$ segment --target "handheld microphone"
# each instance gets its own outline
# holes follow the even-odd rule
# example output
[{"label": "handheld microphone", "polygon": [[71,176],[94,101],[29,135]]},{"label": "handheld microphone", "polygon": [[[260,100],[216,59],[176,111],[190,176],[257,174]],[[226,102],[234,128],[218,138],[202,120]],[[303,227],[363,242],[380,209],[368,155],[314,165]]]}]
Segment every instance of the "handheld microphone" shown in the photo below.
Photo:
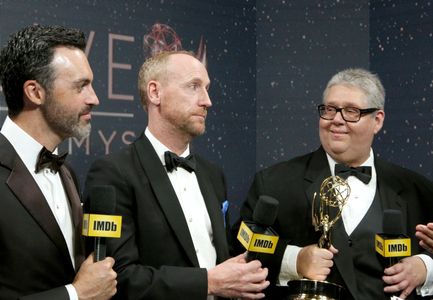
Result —
[{"label": "handheld microphone", "polygon": [[106,242],[105,238],[120,238],[121,232],[122,216],[113,216],[116,204],[116,198],[114,186],[104,185],[99,186],[93,186],[90,190],[88,200],[90,202],[89,213],[84,214],[83,219],[83,226],[82,235],[90,237],[94,237],[94,258],[95,262],[102,260],[106,257]]},{"label": "handheld microphone", "polygon": [[249,261],[256,259],[260,253],[273,254],[275,251],[277,243],[279,238],[277,234],[270,226],[274,223],[278,213],[278,206],[279,202],[274,198],[266,195],[261,195],[259,198],[253,213],[253,222],[244,221],[241,224],[237,237],[237,238],[247,251],[247,255],[246,260]]},{"label": "handheld microphone", "polygon": [[403,230],[401,212],[400,210],[394,210],[390,209],[388,210],[384,210],[383,217],[383,233],[376,234],[375,239],[375,244],[376,252],[388,260],[390,266],[396,264],[403,257],[411,256],[411,242],[410,238],[403,234]]}]

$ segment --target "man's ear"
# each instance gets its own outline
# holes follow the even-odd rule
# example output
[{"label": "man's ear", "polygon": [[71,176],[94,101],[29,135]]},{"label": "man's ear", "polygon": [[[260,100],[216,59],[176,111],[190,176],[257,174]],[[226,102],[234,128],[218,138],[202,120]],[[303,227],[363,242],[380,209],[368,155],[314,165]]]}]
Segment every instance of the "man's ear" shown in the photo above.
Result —
[{"label": "man's ear", "polygon": [[35,106],[39,106],[44,102],[45,98],[45,91],[43,87],[35,80],[28,80],[24,82],[23,87],[23,94],[25,101],[30,103]]},{"label": "man's ear", "polygon": [[148,82],[147,86],[147,90],[148,96],[150,103],[156,106],[159,106],[160,104],[161,92],[161,85],[158,81],[152,80]]},{"label": "man's ear", "polygon": [[375,124],[374,133],[376,134],[380,131],[383,126],[385,117],[385,114],[384,110],[378,110],[375,114]]}]

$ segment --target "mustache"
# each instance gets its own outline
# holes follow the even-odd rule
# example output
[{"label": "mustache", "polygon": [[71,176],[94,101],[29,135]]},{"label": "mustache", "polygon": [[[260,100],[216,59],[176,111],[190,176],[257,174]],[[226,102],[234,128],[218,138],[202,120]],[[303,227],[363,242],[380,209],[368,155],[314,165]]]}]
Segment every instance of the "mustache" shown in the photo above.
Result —
[{"label": "mustache", "polygon": [[91,113],[92,108],[93,110],[93,105],[87,105],[81,109],[79,113],[80,116],[83,115]]}]

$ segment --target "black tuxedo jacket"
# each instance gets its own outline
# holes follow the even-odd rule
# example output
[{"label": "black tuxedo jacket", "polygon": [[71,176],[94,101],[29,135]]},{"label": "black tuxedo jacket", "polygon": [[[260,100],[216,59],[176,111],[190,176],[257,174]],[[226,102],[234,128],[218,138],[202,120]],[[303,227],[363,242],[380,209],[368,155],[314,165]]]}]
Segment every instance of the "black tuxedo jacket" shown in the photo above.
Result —
[{"label": "black tuxedo jacket", "polygon": [[[10,143],[4,136],[0,134],[0,209],[1,213],[0,222],[0,300],[10,299],[55,300],[69,299],[66,289],[64,285],[72,283],[75,273],[63,235],[40,189]],[[60,172],[61,177],[70,202],[73,223],[76,239],[75,243],[76,247],[75,251],[76,257],[75,264],[78,268],[83,260],[84,251],[81,239],[81,206],[73,175],[66,166],[62,166]]]},{"label": "black tuxedo jacket", "polygon": [[[273,282],[277,279],[282,259],[286,245],[296,245],[302,247],[318,242],[321,233],[315,232],[312,222],[311,211],[313,195],[320,190],[320,186],[323,180],[331,174],[325,152],[322,147],[315,152],[280,163],[259,172],[256,175],[246,201],[241,209],[241,219],[251,220],[256,201],[260,195],[268,195],[277,199],[280,203],[278,216],[273,228],[281,235],[274,255],[266,255],[263,259],[270,269],[269,277]],[[375,158],[375,167],[377,174],[377,181],[381,204],[383,209],[397,209],[402,211],[402,222],[408,234],[412,239],[412,255],[422,252],[414,235],[416,224],[431,222],[433,213],[433,183],[420,175],[408,170]],[[333,241],[336,248],[340,250],[339,254],[334,257],[334,266],[329,281],[336,281],[344,286],[356,300],[357,290],[352,259],[344,249],[348,245],[338,245]],[[232,243],[236,252],[240,251],[238,242],[233,239]],[[278,299],[272,296],[274,292],[271,287],[267,294],[269,299]],[[232,237],[235,237],[238,226],[234,226]]]},{"label": "black tuxedo jacket", "polygon": [[[111,185],[115,187],[116,195],[116,214],[123,217],[121,238],[107,240],[107,254],[115,258],[115,270],[118,274],[118,291],[116,298],[125,300],[156,299],[166,300],[175,299],[204,300],[207,296],[207,271],[200,268],[187,224],[180,205],[165,169],[147,137],[143,134],[139,139],[118,154],[108,156],[96,161],[91,167],[86,182],[86,192],[94,185]],[[197,157],[196,174],[212,225],[213,241],[217,254],[217,264],[228,258],[227,238],[220,206],[226,198],[225,182],[222,172],[217,168],[199,157]]]}]

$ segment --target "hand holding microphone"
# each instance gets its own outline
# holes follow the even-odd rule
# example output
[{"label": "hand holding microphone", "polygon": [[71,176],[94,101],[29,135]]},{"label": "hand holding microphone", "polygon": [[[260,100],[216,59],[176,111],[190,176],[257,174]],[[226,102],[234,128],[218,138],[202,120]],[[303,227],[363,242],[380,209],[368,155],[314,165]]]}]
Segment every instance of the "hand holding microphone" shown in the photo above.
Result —
[{"label": "hand holding microphone", "polygon": [[227,260],[213,268],[208,270],[208,294],[229,298],[237,298],[260,299],[266,296],[262,290],[268,287],[270,282],[266,280],[268,273],[268,269],[262,267],[261,262],[257,258],[258,253],[264,253],[273,254],[275,250],[278,239],[277,235],[270,227],[275,221],[277,215],[278,201],[271,197],[267,196],[260,196],[255,208],[253,215],[253,222],[242,222],[237,237],[247,251],[247,254],[242,254]]},{"label": "hand holding microphone", "polygon": [[385,258],[387,267],[384,271],[383,281],[388,285],[383,289],[387,293],[391,293],[393,299],[406,299],[412,292],[416,288],[424,283],[426,276],[426,269],[422,260],[416,256],[411,256],[411,240],[404,233],[402,222],[401,211],[397,210],[385,210],[383,216],[383,233],[377,234],[375,240],[376,252]]},{"label": "hand holding microphone", "polygon": [[114,259],[110,257],[107,257],[103,260],[95,262],[93,256],[89,255],[86,260],[82,263],[78,272],[72,284],[74,287],[80,300],[91,299],[109,300],[116,293],[117,279],[117,274],[113,269]]},{"label": "hand holding microphone", "polygon": [[82,264],[72,284],[74,287],[80,300],[91,299],[106,300],[111,298],[116,293],[117,279],[117,275],[113,268],[115,260],[110,257],[106,257],[106,248],[105,239],[112,237],[120,237],[121,229],[121,216],[113,216],[115,209],[115,189],[111,186],[94,186],[90,191],[88,199],[89,203],[89,213],[84,214],[82,235],[95,238],[93,255],[89,255]]},{"label": "hand holding microphone", "polygon": [[253,218],[252,222],[242,222],[238,233],[237,238],[247,251],[247,255],[246,260],[249,261],[257,259],[260,253],[271,254],[275,253],[276,246],[279,238],[276,232],[270,226],[275,222],[278,212],[278,206],[279,202],[274,198],[262,194],[259,198],[253,213]]}]

